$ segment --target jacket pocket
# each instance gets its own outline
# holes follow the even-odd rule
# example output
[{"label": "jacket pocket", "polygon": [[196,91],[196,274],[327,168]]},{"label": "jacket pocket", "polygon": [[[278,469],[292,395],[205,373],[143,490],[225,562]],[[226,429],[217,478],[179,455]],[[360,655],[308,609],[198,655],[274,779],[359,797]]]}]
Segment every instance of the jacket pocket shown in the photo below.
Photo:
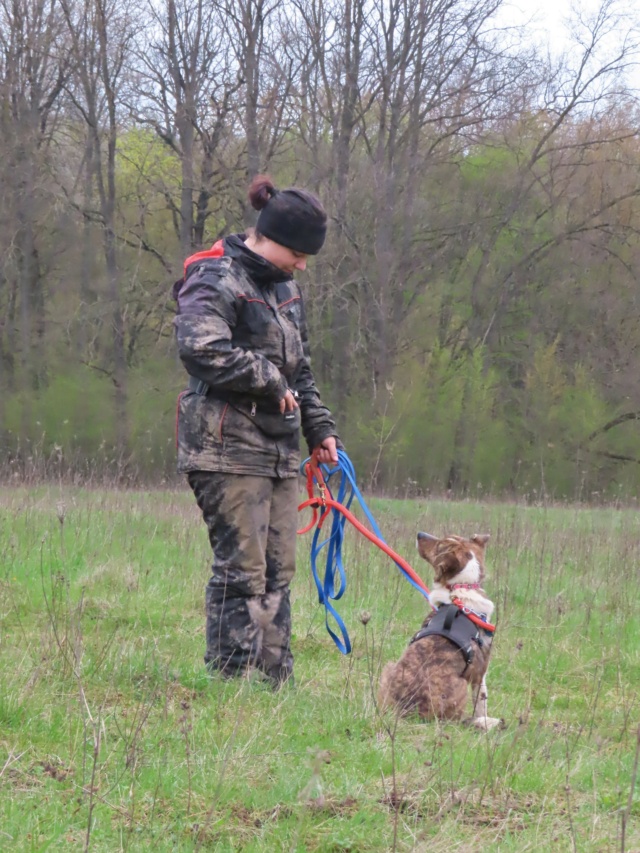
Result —
[{"label": "jacket pocket", "polygon": [[254,402],[232,402],[231,405],[248,419],[266,436],[277,439],[293,435],[299,431],[301,424],[301,415],[299,407],[283,414],[278,411],[269,411]]},{"label": "jacket pocket", "polygon": [[209,450],[221,450],[224,439],[224,422],[228,404],[223,401],[201,395],[191,391],[186,391],[180,397],[178,403],[177,432],[178,445],[192,452],[205,452]]}]

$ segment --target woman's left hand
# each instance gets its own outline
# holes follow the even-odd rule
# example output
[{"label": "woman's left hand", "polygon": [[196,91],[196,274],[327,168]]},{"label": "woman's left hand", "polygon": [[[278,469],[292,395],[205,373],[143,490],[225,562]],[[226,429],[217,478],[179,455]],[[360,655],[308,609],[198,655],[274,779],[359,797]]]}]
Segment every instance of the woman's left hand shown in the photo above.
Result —
[{"label": "woman's left hand", "polygon": [[338,462],[337,446],[335,437],[329,436],[321,442],[321,444],[316,447],[313,452],[318,462],[326,464],[332,463],[337,464]]}]

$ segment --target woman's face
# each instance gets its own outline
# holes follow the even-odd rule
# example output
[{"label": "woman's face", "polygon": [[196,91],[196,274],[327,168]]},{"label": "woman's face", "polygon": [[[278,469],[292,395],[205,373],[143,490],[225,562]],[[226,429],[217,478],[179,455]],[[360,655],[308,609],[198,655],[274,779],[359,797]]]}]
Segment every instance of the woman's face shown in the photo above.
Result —
[{"label": "woman's face", "polygon": [[273,241],[267,238],[262,237],[252,248],[267,260],[280,269],[288,274],[292,274],[296,271],[304,271],[307,265],[308,255],[291,249]]}]

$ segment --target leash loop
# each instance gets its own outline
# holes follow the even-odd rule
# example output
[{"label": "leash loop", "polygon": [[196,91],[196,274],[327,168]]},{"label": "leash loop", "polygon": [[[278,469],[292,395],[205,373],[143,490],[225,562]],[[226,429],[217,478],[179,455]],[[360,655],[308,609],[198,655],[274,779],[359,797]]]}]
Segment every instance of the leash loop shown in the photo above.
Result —
[{"label": "leash loop", "polygon": [[[297,532],[301,535],[316,527],[311,544],[311,570],[318,594],[319,603],[325,607],[325,622],[327,630],[341,654],[350,654],[351,643],[345,623],[331,603],[340,599],[347,588],[346,572],[342,559],[342,545],[347,520],[363,535],[392,558],[406,579],[428,600],[429,591],[424,582],[408,563],[388,546],[382,536],[377,524],[356,484],[355,471],[350,459],[344,451],[338,449],[338,464],[333,467],[319,463],[313,455],[301,465],[306,476],[308,499],[299,505],[299,511],[310,507],[314,512],[310,523]],[[355,498],[358,502],[373,532],[363,525],[349,510]],[[326,548],[326,560],[324,574],[321,579],[317,564],[321,551]],[[325,540],[319,541],[323,526],[330,513],[332,517],[330,532]],[[334,496],[328,484],[330,477],[340,474],[339,484]],[[319,497],[314,495],[314,484],[318,487]],[[330,619],[337,627],[337,631],[330,626]]]}]

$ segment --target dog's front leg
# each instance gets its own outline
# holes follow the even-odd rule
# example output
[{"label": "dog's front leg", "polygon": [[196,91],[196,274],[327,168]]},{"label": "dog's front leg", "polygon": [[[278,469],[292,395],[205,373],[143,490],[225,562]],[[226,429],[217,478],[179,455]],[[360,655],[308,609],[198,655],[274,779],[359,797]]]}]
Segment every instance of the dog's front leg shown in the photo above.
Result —
[{"label": "dog's front leg", "polygon": [[478,685],[473,688],[473,714],[472,725],[484,731],[488,731],[499,725],[504,721],[498,718],[492,718],[487,716],[488,699],[488,692],[486,684],[486,673]]},{"label": "dog's front leg", "polygon": [[488,692],[486,684],[486,673],[482,678],[479,684],[475,685],[473,691],[473,709],[474,719],[485,717],[487,716],[488,700]]}]

